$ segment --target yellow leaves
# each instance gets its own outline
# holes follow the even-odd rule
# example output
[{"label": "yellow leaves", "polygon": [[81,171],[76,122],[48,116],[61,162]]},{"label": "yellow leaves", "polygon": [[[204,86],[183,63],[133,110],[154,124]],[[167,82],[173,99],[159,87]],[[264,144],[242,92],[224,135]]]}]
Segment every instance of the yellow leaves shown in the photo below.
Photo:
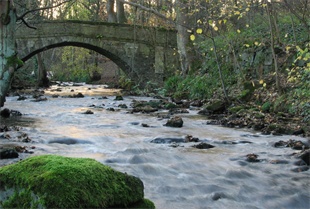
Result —
[{"label": "yellow leaves", "polygon": [[202,22],[199,18],[197,21],[198,24],[202,24]]},{"label": "yellow leaves", "polygon": [[216,26],[215,26],[212,28],[216,31],[218,31],[218,27]]},{"label": "yellow leaves", "polygon": [[237,11],[233,14],[238,15],[242,14],[238,11]]},{"label": "yellow leaves", "polygon": [[238,28],[237,33],[241,33],[241,32]]},{"label": "yellow leaves", "polygon": [[193,41],[196,39],[195,35],[191,34],[190,36],[190,40]]},{"label": "yellow leaves", "polygon": [[258,46],[259,44],[256,40],[254,43],[255,46]]},{"label": "yellow leaves", "polygon": [[248,44],[244,44],[245,47],[249,48],[251,46]]},{"label": "yellow leaves", "polygon": [[[198,28],[197,30],[196,28],[196,33],[198,34],[202,34],[203,31],[202,28]],[[190,38],[191,41],[195,41],[196,37],[194,34],[191,34],[189,38]]]},{"label": "yellow leaves", "polygon": [[259,84],[263,84],[264,82],[264,80],[260,80],[259,83]]},{"label": "yellow leaves", "polygon": [[266,83],[265,84],[264,82],[263,87],[266,88]]},{"label": "yellow leaves", "polygon": [[197,34],[202,34],[203,30],[200,28],[199,27],[196,31]]}]

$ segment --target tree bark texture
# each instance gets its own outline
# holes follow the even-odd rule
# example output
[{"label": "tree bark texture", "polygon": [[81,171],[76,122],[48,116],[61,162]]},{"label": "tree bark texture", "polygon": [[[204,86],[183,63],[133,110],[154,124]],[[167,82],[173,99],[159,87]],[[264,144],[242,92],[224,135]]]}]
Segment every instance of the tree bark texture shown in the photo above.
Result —
[{"label": "tree bark texture", "polygon": [[16,66],[18,62],[16,51],[15,37],[16,21],[16,14],[14,6],[12,0],[0,0],[0,107],[4,106],[5,97],[8,92],[14,72]]},{"label": "tree bark texture", "polygon": [[177,35],[178,54],[179,53],[181,67],[182,75],[185,76],[189,70],[190,65],[189,54],[187,50],[187,47],[189,43],[189,34],[186,27],[188,19],[187,16],[187,9],[184,0],[176,0],[176,6],[177,4],[176,13],[177,24],[176,27],[178,32]]},{"label": "tree bark texture", "polygon": [[127,21],[127,19],[125,14],[124,3],[118,0],[116,1],[117,15],[117,19],[118,23],[126,23]]},{"label": "tree bark texture", "polygon": [[37,55],[37,60],[38,64],[37,75],[38,86],[41,87],[49,87],[49,79],[47,77],[47,71],[45,66],[44,63],[43,59],[40,53],[38,54]]},{"label": "tree bark texture", "polygon": [[108,22],[115,22],[117,21],[116,16],[116,14],[114,10],[115,1],[113,0],[107,0],[107,4],[106,5],[108,17]]}]

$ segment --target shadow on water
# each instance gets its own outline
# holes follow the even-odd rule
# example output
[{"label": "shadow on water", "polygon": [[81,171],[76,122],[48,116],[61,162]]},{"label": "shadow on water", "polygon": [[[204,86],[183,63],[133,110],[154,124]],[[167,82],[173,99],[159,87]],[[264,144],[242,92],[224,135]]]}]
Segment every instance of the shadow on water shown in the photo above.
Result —
[{"label": "shadow on water", "polygon": [[41,120],[37,118],[33,118],[25,116],[13,116],[8,118],[0,117],[0,125],[13,126],[27,127],[32,128],[36,127],[37,125],[40,121]]}]

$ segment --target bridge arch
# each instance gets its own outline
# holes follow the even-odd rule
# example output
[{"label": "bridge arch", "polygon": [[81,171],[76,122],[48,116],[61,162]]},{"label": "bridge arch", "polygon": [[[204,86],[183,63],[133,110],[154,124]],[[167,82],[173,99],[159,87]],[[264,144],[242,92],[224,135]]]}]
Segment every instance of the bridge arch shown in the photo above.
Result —
[{"label": "bridge arch", "polygon": [[109,51],[99,47],[86,43],[76,42],[64,41],[66,42],[62,42],[48,45],[33,51],[20,59],[24,62],[25,62],[37,54],[50,49],[69,46],[80,47],[88,49],[96,52],[108,58],[116,64],[127,76],[132,77],[132,73],[133,73],[131,66],[120,58],[120,57],[114,54]]},{"label": "bridge arch", "polygon": [[167,30],[156,28],[142,27],[120,24],[102,23],[79,21],[47,21],[38,23],[30,23],[38,29],[35,30],[22,26],[16,32],[17,47],[19,56],[24,62],[36,54],[52,48],[66,46],[74,46],[86,48],[97,52],[105,56],[111,60],[134,82],[142,86],[150,81],[160,84],[167,75],[165,74],[179,67],[179,60],[176,54],[177,43],[176,38],[176,31],[172,30]]}]

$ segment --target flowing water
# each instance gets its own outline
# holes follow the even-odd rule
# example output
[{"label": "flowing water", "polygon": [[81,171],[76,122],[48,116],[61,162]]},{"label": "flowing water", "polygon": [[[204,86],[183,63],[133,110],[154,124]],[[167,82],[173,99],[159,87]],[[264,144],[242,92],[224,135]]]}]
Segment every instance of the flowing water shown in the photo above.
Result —
[{"label": "flowing water", "polygon": [[[140,113],[130,114],[127,109],[118,108],[118,104],[125,104],[129,107],[133,99],[140,100],[150,100],[154,98],[125,96],[123,101],[115,101],[113,91],[106,89],[102,86],[90,86],[74,87],[70,86],[62,88],[62,92],[46,91],[47,101],[33,102],[31,97],[23,101],[17,101],[17,97],[8,97],[4,107],[20,111],[24,116],[0,120],[8,125],[17,125],[23,127],[19,132],[27,133],[32,141],[25,146],[36,146],[32,155],[53,154],[74,157],[86,157],[95,159],[118,170],[138,177],[144,182],[145,190],[145,197],[151,199],[158,209],[212,208],[247,208],[310,208],[310,170],[302,172],[293,172],[298,168],[295,164],[298,160],[290,154],[297,152],[289,148],[276,148],[272,145],[279,140],[286,141],[290,139],[306,141],[307,139],[294,136],[283,136],[261,135],[245,129],[232,129],[206,124],[207,118],[197,115],[197,110],[193,109],[187,114],[179,114],[183,118],[184,124],[182,128],[175,128],[164,126],[168,119],[161,119],[153,115]],[[181,143],[176,147],[166,144],[150,143],[154,138],[161,137],[182,138],[187,135],[197,137],[204,142],[214,145],[214,148],[204,150],[193,148],[194,142],[186,143]],[[84,98],[52,98],[51,94],[70,94],[71,88],[86,95]],[[256,163],[247,162],[245,155],[255,153],[261,161]],[[95,114],[81,114],[87,110],[92,110]],[[15,143],[8,140],[1,139],[0,143]],[[112,107],[117,111],[108,111],[108,107]],[[150,127],[144,127],[140,124],[146,124]],[[106,95],[108,99],[101,99]]]}]

